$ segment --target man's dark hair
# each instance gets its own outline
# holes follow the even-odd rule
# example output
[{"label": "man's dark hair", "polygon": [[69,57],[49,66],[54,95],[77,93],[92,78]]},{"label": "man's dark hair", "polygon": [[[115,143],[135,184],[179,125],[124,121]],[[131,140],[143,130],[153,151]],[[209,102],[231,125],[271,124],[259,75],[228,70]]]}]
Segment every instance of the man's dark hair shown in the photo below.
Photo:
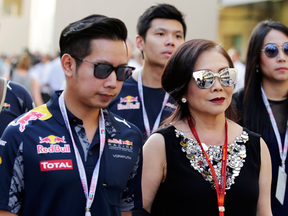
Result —
[{"label": "man's dark hair", "polygon": [[[121,20],[114,18],[110,18],[103,15],[91,15],[78,21],[72,23],[67,26],[61,33],[59,44],[60,44],[60,58],[66,53],[70,54],[72,57],[75,56],[79,58],[84,58],[92,52],[90,44],[91,40],[96,39],[107,39],[116,41],[119,40],[123,40],[126,44],[127,33],[127,29],[125,25]],[[81,61],[76,61],[78,67]]]},{"label": "man's dark hair", "polygon": [[149,8],[139,17],[137,25],[137,29],[138,35],[142,37],[145,41],[146,38],[146,34],[148,30],[151,26],[151,22],[155,19],[157,18],[164,19],[176,20],[180,22],[182,24],[183,28],[183,34],[185,39],[187,29],[183,14],[175,7],[171,5],[167,4],[157,4],[159,5],[152,6]]}]

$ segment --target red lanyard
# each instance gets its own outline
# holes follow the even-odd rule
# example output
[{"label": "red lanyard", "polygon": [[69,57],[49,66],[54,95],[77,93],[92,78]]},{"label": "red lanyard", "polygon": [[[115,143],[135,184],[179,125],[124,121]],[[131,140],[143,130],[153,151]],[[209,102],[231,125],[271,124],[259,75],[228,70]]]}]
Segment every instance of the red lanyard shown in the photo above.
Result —
[{"label": "red lanyard", "polygon": [[224,206],[225,192],[226,181],[227,161],[227,146],[228,128],[226,118],[225,121],[225,130],[226,134],[225,137],[225,141],[223,149],[222,161],[221,176],[220,180],[217,180],[216,174],[212,164],[207,154],[203,148],[201,142],[199,138],[192,120],[191,119],[190,115],[187,116],[188,123],[192,133],[200,146],[202,150],[202,151],[205,155],[206,159],[208,163],[214,179],[217,196],[219,212],[219,216],[224,216],[224,212],[225,210]]}]

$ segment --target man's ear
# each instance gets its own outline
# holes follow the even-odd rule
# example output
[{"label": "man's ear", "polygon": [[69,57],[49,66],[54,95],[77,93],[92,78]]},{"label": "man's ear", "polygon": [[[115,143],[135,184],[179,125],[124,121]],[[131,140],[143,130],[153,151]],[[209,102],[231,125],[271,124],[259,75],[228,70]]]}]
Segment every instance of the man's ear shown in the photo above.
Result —
[{"label": "man's ear", "polygon": [[144,40],[141,36],[137,35],[136,38],[136,45],[138,49],[142,52],[143,51],[144,41]]},{"label": "man's ear", "polygon": [[142,59],[144,59],[144,54],[143,49],[144,51],[144,45],[145,41],[144,40],[141,36],[137,35],[136,38],[136,44],[137,48],[141,51]]},{"label": "man's ear", "polygon": [[73,76],[73,72],[76,71],[76,62],[74,58],[73,58],[68,54],[64,54],[61,59],[61,62],[63,70],[66,76],[67,77],[71,77]]}]

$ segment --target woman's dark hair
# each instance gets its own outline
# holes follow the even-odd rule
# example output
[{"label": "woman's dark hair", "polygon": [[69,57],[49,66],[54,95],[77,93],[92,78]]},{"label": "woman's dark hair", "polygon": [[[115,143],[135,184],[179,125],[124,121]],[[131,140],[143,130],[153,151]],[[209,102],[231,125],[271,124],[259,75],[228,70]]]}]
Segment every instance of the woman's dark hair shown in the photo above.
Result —
[{"label": "woman's dark hair", "polygon": [[[241,115],[241,119],[239,123],[253,131],[262,134],[267,130],[270,124],[270,120],[268,116],[264,119],[264,115],[268,115],[265,107],[263,101],[261,92],[262,72],[260,66],[260,54],[263,47],[263,42],[267,34],[273,29],[277,30],[283,33],[288,37],[288,28],[284,25],[280,23],[275,21],[266,20],[257,24],[252,33],[249,42],[247,55],[246,60],[245,84],[244,89],[243,107],[242,108],[243,111]],[[286,118],[288,115],[288,111],[287,109]],[[258,70],[258,73],[255,71]],[[287,102],[288,104],[288,97]]]},{"label": "woman's dark hair", "polygon": [[167,4],[159,4],[157,5],[149,7],[140,17],[139,17],[137,25],[137,29],[138,35],[140,35],[144,40],[144,42],[146,38],[146,34],[148,30],[151,26],[151,22],[155,19],[157,18],[164,19],[176,20],[180,22],[181,23],[183,27],[183,32],[184,38],[185,40],[186,31],[187,29],[183,14],[175,7],[171,5]]},{"label": "woman's dark hair", "polygon": [[[90,42],[94,39],[99,39],[118,40],[122,40],[126,44],[127,33],[127,29],[125,25],[121,20],[114,18],[110,18],[103,15],[91,15],[78,21],[72,23],[65,27],[61,33],[59,44],[60,46],[60,58],[66,53],[79,58],[83,58],[89,55],[92,51]],[[81,61],[76,61],[77,67],[81,64]]]},{"label": "woman's dark hair", "polygon": [[[188,86],[191,79],[195,64],[200,54],[206,51],[214,49],[220,53],[226,58],[230,68],[234,68],[233,63],[226,51],[219,45],[212,41],[203,39],[196,39],[185,42],[181,45],[170,58],[165,66],[164,71],[162,77],[162,85],[165,91],[169,93],[178,104],[177,108],[174,112],[164,123],[165,124],[171,122],[175,120],[181,120],[187,117],[189,113],[189,109],[187,103],[182,103],[181,100],[182,96],[187,92]],[[226,115],[229,119],[233,112],[232,107],[231,109],[230,105],[226,111]]]}]

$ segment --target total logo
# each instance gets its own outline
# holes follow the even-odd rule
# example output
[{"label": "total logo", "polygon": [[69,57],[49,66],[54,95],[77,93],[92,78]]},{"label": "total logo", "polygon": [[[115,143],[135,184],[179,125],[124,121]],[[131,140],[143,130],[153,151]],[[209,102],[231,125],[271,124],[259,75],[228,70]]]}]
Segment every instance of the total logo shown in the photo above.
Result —
[{"label": "total logo", "polygon": [[22,116],[15,121],[17,122],[13,121],[8,125],[16,126],[19,125],[19,129],[22,133],[24,131],[26,126],[28,125],[29,121],[36,120],[46,116],[46,115],[47,114],[43,113],[36,111],[31,111],[27,113]]},{"label": "total logo", "polygon": [[[38,154],[55,153],[69,153],[71,152],[70,147],[71,146],[67,144],[62,147],[59,145],[56,144],[59,143],[66,143],[65,138],[64,136],[60,137],[53,135],[49,135],[49,136],[42,138],[43,137],[39,137],[39,142],[40,144],[38,145],[37,146],[37,152]],[[39,145],[42,144],[43,143],[50,143],[50,146],[48,147],[46,147],[42,145]]]},{"label": "total logo", "polygon": [[64,159],[62,160],[54,160],[40,161],[40,169],[41,171],[45,171],[62,170],[69,170],[73,169],[73,164],[71,159],[64,160]]},{"label": "total logo", "polygon": [[140,103],[138,101],[138,97],[134,97],[129,95],[127,96],[122,98],[121,96],[120,99],[120,100],[118,104],[117,105],[117,109],[120,110],[135,109],[139,109],[140,107]]}]

